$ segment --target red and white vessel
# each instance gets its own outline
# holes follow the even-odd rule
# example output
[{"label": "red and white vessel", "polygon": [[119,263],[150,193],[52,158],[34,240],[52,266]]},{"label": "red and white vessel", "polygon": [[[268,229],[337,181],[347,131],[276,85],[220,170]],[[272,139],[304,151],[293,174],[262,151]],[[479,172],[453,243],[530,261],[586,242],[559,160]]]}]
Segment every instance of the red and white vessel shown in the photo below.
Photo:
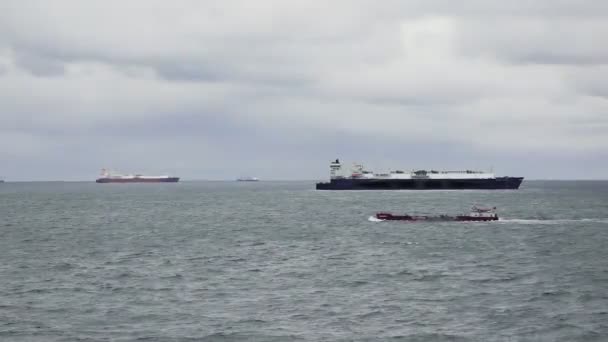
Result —
[{"label": "red and white vessel", "polygon": [[96,183],[167,183],[165,182],[173,183],[179,181],[179,177],[174,177],[166,175],[156,176],[146,176],[139,174],[129,174],[125,175],[119,174],[115,174],[106,169],[102,169],[100,178],[96,179]]},{"label": "red and white vessel", "polygon": [[422,216],[403,214],[394,214],[386,212],[380,212],[375,215],[375,219],[385,221],[496,221],[499,219],[496,213],[496,207],[490,208],[479,208],[474,206],[468,214],[453,216],[448,215],[430,216]]}]

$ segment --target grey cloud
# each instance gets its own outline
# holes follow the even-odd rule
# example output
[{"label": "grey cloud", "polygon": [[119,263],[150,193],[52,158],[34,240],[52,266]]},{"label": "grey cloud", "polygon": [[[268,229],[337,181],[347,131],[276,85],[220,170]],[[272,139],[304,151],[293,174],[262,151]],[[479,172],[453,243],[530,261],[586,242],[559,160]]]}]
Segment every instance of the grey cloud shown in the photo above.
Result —
[{"label": "grey cloud", "polygon": [[[299,87],[310,83],[312,77],[302,70],[310,68],[297,68],[290,59],[289,51],[280,56],[264,53],[248,52],[239,47],[233,51],[211,51],[201,55],[192,55],[167,57],[163,56],[125,56],[115,51],[101,52],[101,51],[77,49],[71,50],[60,46],[56,47],[51,47],[44,45],[13,44],[14,58],[16,65],[36,76],[44,76],[48,77],[61,76],[65,73],[65,66],[76,63],[88,63],[93,62],[105,64],[124,72],[128,75],[132,68],[146,68],[155,72],[157,76],[168,81],[181,82],[236,82],[273,84]],[[233,43],[238,45],[248,40],[244,38]],[[262,49],[270,49],[274,46],[266,46]]]},{"label": "grey cloud", "polygon": [[417,14],[428,12],[442,14],[472,17],[470,18],[506,16],[515,17],[519,16],[552,18],[569,17],[582,17],[587,18],[591,17],[595,18],[602,17],[608,14],[608,4],[602,1],[586,0],[575,1],[569,0],[533,1],[520,0],[514,1],[501,1],[471,0],[460,2],[456,2],[449,0],[419,0],[406,2],[400,1],[395,2],[404,9],[406,8]]},{"label": "grey cloud", "polygon": [[160,77],[173,81],[200,81],[211,82],[224,81],[233,78],[233,72],[231,72],[225,68],[223,70],[216,65],[207,65],[203,62],[195,64],[193,63],[189,64],[177,63],[162,63],[154,68]]},{"label": "grey cloud", "polygon": [[537,52],[521,53],[510,58],[512,62],[524,64],[546,64],[569,65],[599,65],[608,64],[608,55],[604,56],[599,55],[582,55],[576,52],[572,53],[568,51],[535,51]]},{"label": "grey cloud", "polygon": [[564,17],[525,16],[523,17],[497,17],[492,20],[486,19],[470,22],[465,22],[461,24],[460,38],[462,42],[460,51],[464,54],[474,55],[476,52],[514,63],[573,65],[599,65],[608,63],[608,49],[605,45],[599,43],[608,39],[608,24],[601,18],[578,17],[574,16]]},{"label": "grey cloud", "polygon": [[591,96],[595,96],[603,98],[608,99],[608,89],[605,85],[599,84],[591,84],[584,86],[581,90],[581,92],[587,95]]},{"label": "grey cloud", "polygon": [[54,59],[35,54],[31,54],[26,52],[19,52],[16,58],[17,65],[29,71],[36,76],[60,76],[64,74],[65,70],[63,61],[59,61]]},{"label": "grey cloud", "polygon": [[[608,86],[604,80],[607,74],[606,72],[598,72],[598,74],[591,79],[575,81],[574,80],[575,84],[574,88],[579,92],[586,95],[600,97],[608,100]],[[604,113],[604,117],[608,117],[608,113]]]}]

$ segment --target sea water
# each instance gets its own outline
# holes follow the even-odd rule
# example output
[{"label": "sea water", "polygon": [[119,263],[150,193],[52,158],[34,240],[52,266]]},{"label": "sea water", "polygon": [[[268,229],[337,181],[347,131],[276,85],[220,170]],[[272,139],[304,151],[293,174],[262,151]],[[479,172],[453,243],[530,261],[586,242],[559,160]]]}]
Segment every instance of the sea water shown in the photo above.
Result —
[{"label": "sea water", "polygon": [[[608,335],[608,182],[555,182],[525,181],[518,191],[315,191],[313,182],[185,182],[170,184],[22,183],[0,184],[0,341],[381,341],[388,340],[423,341],[605,341]],[[432,215],[465,213],[473,205],[498,207],[499,222],[371,222],[367,219],[379,211]]]}]

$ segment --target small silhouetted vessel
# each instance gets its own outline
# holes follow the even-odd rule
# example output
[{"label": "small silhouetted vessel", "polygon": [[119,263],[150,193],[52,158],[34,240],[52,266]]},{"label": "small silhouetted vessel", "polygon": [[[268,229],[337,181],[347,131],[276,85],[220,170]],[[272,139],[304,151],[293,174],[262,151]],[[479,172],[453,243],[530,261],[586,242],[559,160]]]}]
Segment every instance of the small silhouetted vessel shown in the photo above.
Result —
[{"label": "small silhouetted vessel", "polygon": [[125,175],[119,174],[114,174],[109,171],[105,169],[102,169],[100,178],[96,179],[96,183],[173,183],[179,181],[179,177],[174,177],[165,175],[159,176],[147,176],[139,174],[129,174]]},{"label": "small silhouetted vessel", "polygon": [[236,181],[243,182],[255,182],[259,181],[259,179],[255,177],[241,177],[236,179],[238,180]]},{"label": "small silhouetted vessel", "polygon": [[470,170],[458,171],[416,170],[408,171],[396,170],[385,173],[374,173],[365,169],[362,164],[354,164],[351,172],[343,172],[341,162],[337,159],[330,164],[330,181],[316,184],[316,190],[450,190],[483,189],[487,190],[500,189],[518,189],[524,177],[497,177],[491,172],[474,171]]},{"label": "small silhouetted vessel", "polygon": [[489,208],[479,208],[474,206],[468,214],[453,216],[448,215],[430,216],[422,216],[403,214],[394,214],[386,212],[380,212],[375,215],[375,218],[379,220],[396,221],[497,221],[499,218],[495,211],[497,207]]}]

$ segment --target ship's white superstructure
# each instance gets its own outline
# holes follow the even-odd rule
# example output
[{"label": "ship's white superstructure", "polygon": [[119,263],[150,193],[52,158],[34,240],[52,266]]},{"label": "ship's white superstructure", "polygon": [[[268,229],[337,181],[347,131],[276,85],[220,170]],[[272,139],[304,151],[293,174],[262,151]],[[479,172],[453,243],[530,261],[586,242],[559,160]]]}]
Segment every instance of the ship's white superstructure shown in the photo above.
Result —
[{"label": "ship's white superstructure", "polygon": [[360,164],[354,163],[351,169],[348,171],[342,168],[342,163],[337,159],[330,164],[330,175],[331,179],[418,179],[448,179],[452,180],[463,179],[495,179],[495,173],[488,172],[467,170],[461,171],[447,171],[425,170],[413,170],[409,171],[395,170],[385,173],[376,173],[367,170]]},{"label": "ship's white superstructure", "polygon": [[101,172],[101,178],[114,179],[167,179],[172,177],[168,175],[152,176],[147,176],[140,174],[122,174],[114,173],[106,169],[102,169]]},{"label": "ship's white superstructure", "polygon": [[472,218],[494,218],[498,219],[498,217],[496,213],[496,207],[488,208],[478,208],[477,206],[473,206],[469,215],[468,216]]}]

